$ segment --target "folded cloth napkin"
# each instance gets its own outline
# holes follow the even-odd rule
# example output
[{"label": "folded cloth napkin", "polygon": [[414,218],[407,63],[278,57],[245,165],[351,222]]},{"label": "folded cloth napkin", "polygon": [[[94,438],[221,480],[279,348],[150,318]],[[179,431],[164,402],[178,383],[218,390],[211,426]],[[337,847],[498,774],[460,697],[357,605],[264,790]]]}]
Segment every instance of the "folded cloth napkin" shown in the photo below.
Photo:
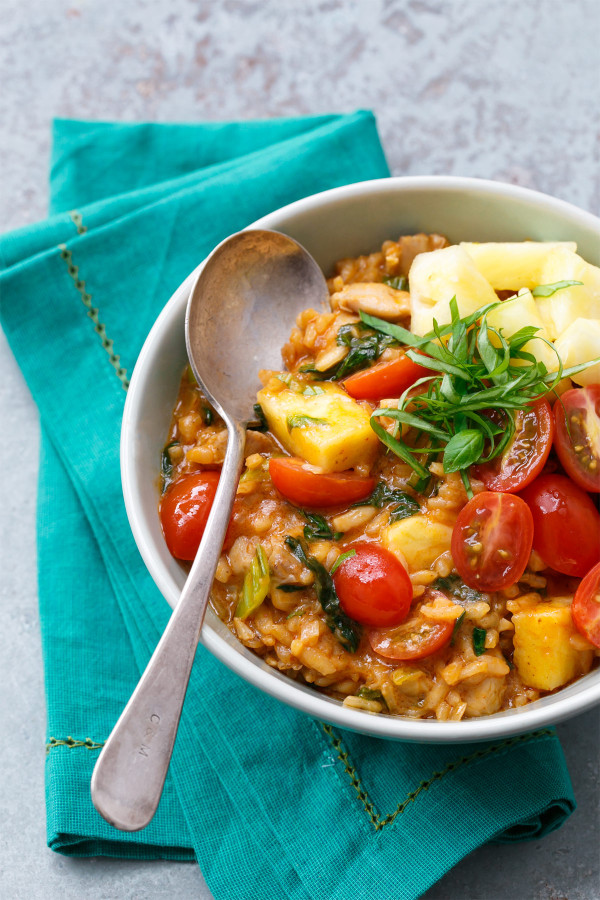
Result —
[{"label": "folded cloth napkin", "polygon": [[40,609],[48,708],[47,767],[48,846],[67,855],[197,860],[215,897],[339,900],[417,897],[463,856],[486,841],[537,838],[559,826],[576,806],[560,746],[552,728],[489,744],[431,746],[393,743],[335,730],[282,705],[248,685],[199,647],[164,795],[156,817],[144,831],[129,835],[113,829],[94,811],[88,784],[98,753],[135,685],[170,614],[146,570],[130,534],[119,487],[119,430],[128,378],[150,326],[175,288],[219,240],[279,206],[323,189],[389,174],[370,112],[298,119],[186,125],[137,125],[56,121],[51,181],[51,218],[1,238],[0,318],[39,409],[42,427],[38,531]]}]

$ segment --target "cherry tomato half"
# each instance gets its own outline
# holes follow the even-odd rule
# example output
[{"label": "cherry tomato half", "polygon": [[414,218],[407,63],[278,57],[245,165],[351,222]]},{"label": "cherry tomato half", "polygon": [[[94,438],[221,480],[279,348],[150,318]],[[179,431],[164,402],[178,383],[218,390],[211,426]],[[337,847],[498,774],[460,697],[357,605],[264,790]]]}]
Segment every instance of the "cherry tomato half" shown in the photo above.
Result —
[{"label": "cherry tomato half", "polygon": [[375,478],[358,476],[350,472],[334,473],[328,474],[316,473],[305,467],[303,460],[293,457],[275,457],[269,460],[270,477],[275,487],[286,499],[299,506],[322,507],[353,503],[366,498],[374,490]]},{"label": "cherry tomato half", "polygon": [[420,659],[431,655],[448,643],[452,636],[454,626],[454,622],[438,622],[431,620],[420,614],[418,608],[410,618],[395,628],[383,630],[371,630],[368,634],[368,640],[373,650],[379,655],[389,659],[406,660]]},{"label": "cherry tomato half", "polygon": [[377,544],[357,543],[347,549],[356,551],[354,555],[345,560],[334,573],[334,584],[341,606],[348,616],[365,625],[384,627],[399,625],[409,613],[413,594],[412,585],[406,570],[394,554]]},{"label": "cherry tomato half", "polygon": [[175,558],[183,560],[193,560],[197,552],[217,489],[220,473],[213,471],[205,471],[198,473],[184,476],[171,485],[161,500],[160,509],[160,519],[168,549]]},{"label": "cherry tomato half", "polygon": [[517,582],[525,570],[531,552],[534,529],[531,511],[522,499],[509,493],[482,492],[469,501],[459,514],[452,535],[451,550],[455,565],[464,582],[471,587],[485,591],[498,591]]},{"label": "cherry tomato half", "polygon": [[557,572],[582,578],[600,559],[600,514],[588,494],[568,478],[561,475],[547,474],[539,477],[522,492],[522,497],[528,505],[533,515],[534,531],[533,546],[547,564]]},{"label": "cherry tomato half", "polygon": [[543,468],[547,460],[552,444],[554,432],[554,421],[550,405],[547,400],[541,399],[525,409],[517,411],[515,416],[516,432],[503,454],[487,463],[474,467],[473,474],[483,482],[487,490],[512,493],[520,490],[534,480]]},{"label": "cherry tomato half", "polygon": [[600,563],[598,563],[582,580],[576,592],[571,608],[574,624],[582,635],[595,646],[600,648]]},{"label": "cherry tomato half", "polygon": [[555,448],[560,461],[566,472],[576,483],[585,490],[596,493],[600,492],[600,384],[596,384],[567,391],[554,405],[555,431]]},{"label": "cherry tomato half", "polygon": [[399,358],[380,363],[368,369],[356,373],[350,376],[342,382],[343,386],[353,398],[378,400],[388,397],[395,397],[400,395],[418,379],[432,374],[431,370],[417,364],[403,354]]}]

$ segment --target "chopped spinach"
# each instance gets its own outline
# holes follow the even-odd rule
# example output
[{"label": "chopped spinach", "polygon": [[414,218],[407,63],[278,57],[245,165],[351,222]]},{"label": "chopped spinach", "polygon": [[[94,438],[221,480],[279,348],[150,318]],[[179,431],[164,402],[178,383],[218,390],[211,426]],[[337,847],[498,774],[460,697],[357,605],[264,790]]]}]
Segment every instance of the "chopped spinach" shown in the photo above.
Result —
[{"label": "chopped spinach", "polygon": [[473,644],[473,648],[476,656],[482,655],[485,651],[486,630],[481,628],[475,627],[473,630],[472,640]]},{"label": "chopped spinach", "polygon": [[337,540],[342,536],[343,532],[333,532],[327,521],[323,516],[302,510],[303,514],[309,522],[304,528],[304,537],[309,542],[317,540]]},{"label": "chopped spinach", "polygon": [[178,441],[172,441],[164,447],[161,457],[162,492],[164,492],[171,477],[173,472],[173,466],[169,452],[170,448],[180,445]]},{"label": "chopped spinach", "polygon": [[301,591],[303,590],[308,586],[300,584],[283,583],[276,586],[278,590],[279,590],[285,593],[291,593]]},{"label": "chopped spinach", "polygon": [[351,652],[356,652],[360,641],[361,631],[360,625],[345,614],[340,605],[331,575],[323,565],[315,558],[307,555],[301,542],[289,535],[285,540],[286,545],[296,558],[314,574],[315,580],[314,584],[317,597],[326,616],[326,623],[344,648]]},{"label": "chopped spinach", "polygon": [[359,369],[364,368],[374,361],[378,359],[386,348],[398,343],[394,338],[376,331],[368,331],[358,336],[355,334],[356,326],[346,324],[339,329],[336,340],[337,344],[348,347],[349,353],[336,368],[333,379],[338,380]]},{"label": "chopped spinach", "polygon": [[483,595],[478,591],[466,585],[462,579],[457,575],[450,575],[446,577],[439,577],[433,583],[431,587],[451,595],[459,600],[470,602],[474,602],[483,600]]},{"label": "chopped spinach", "polygon": [[268,429],[268,424],[262,407],[258,402],[252,407],[258,423],[257,425],[251,424],[249,427],[253,430],[262,432],[266,432]]},{"label": "chopped spinach", "polygon": [[394,504],[391,513],[390,521],[394,522],[407,517],[414,515],[419,512],[420,506],[417,500],[407,493],[399,490],[392,489],[381,480],[369,497],[364,500],[354,504],[355,507],[368,505],[380,508],[389,504]]}]

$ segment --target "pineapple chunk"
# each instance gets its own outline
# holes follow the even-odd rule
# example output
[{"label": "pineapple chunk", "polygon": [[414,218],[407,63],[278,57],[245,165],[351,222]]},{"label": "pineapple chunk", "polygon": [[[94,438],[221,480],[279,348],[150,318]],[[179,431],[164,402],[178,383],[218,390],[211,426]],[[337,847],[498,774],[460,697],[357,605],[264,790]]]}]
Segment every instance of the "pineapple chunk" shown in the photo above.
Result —
[{"label": "pineapple chunk", "polygon": [[382,542],[385,548],[397,555],[401,562],[405,561],[410,573],[425,569],[429,569],[433,563],[441,554],[450,549],[453,528],[451,526],[435,521],[424,515],[418,514],[393,523],[384,529],[382,535]]},{"label": "pineapple chunk", "polygon": [[572,620],[570,605],[571,598],[554,598],[550,601],[539,603],[529,608],[513,614],[512,621],[515,628],[514,639],[514,661],[523,682],[528,686],[542,690],[550,691],[589,671],[593,658],[593,650],[577,650],[570,644],[570,638],[577,633]]},{"label": "pineapple chunk", "polygon": [[[517,290],[524,287],[531,289],[540,284],[549,283],[543,280],[543,272],[548,261],[557,250],[564,249],[574,253],[578,246],[572,242],[540,242],[526,241],[511,243],[470,243],[464,242],[459,245],[469,254],[478,270],[495,290]],[[553,280],[556,281],[566,279],[567,275]]]},{"label": "pineapple chunk", "polygon": [[541,273],[539,284],[551,284],[568,280],[580,281],[584,284],[561,289],[550,296],[536,298],[538,309],[552,340],[558,339],[576,318],[593,319],[600,319],[600,268],[588,263],[575,253],[564,247],[560,247],[546,260]]},{"label": "pineapple chunk", "polygon": [[[600,357],[600,319],[592,319],[578,318],[569,325],[561,336],[555,341],[555,346],[565,368],[577,365]],[[600,362],[570,377],[579,385],[585,385],[600,383]]]},{"label": "pineapple chunk", "polygon": [[464,317],[471,314],[486,304],[496,302],[498,298],[489,282],[482,276],[467,253],[459,246],[451,246],[441,249],[421,254],[416,257],[410,269],[409,276],[411,315],[411,331],[418,335],[423,335],[432,329],[434,317],[440,325],[451,322],[449,302],[456,295],[460,317]]},{"label": "pineapple chunk", "polygon": [[[538,333],[539,337],[548,340],[548,335],[537,308],[535,300],[529,290],[525,289],[513,298],[506,299],[502,305],[488,313],[487,320],[490,325],[498,330],[502,329],[505,337],[510,337],[522,328],[528,326],[536,327],[540,329]],[[549,371],[558,370],[558,362],[557,357],[550,347],[541,340],[534,339],[523,346],[523,350],[534,355],[537,360],[543,362]]]},{"label": "pineapple chunk", "polygon": [[300,457],[325,472],[343,471],[369,461],[374,455],[380,442],[371,427],[369,413],[337,385],[331,383],[311,384],[281,375],[290,382],[288,387],[279,377],[272,377],[257,397],[271,430],[286,449],[292,454]]}]

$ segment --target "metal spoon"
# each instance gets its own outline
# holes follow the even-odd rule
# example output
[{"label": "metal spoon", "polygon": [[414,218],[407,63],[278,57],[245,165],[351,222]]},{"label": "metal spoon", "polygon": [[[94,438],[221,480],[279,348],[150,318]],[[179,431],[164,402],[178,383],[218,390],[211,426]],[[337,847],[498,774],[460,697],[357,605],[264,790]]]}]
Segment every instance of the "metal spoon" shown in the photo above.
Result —
[{"label": "metal spoon", "polygon": [[280,348],[289,336],[290,326],[300,310],[325,306],[328,296],[327,284],[315,260],[294,240],[277,232],[253,230],[237,233],[220,244],[208,258],[192,289],[186,313],[186,342],[190,362],[199,385],[227,425],[228,442],[219,484],[204,535],[178,603],[144,673],[99,756],[91,780],[93,805],[110,824],[126,832],[144,828],[156,813],[168,769],[199,636],[243,463],[246,426],[257,419],[253,409],[259,387],[258,369],[281,368]]}]

